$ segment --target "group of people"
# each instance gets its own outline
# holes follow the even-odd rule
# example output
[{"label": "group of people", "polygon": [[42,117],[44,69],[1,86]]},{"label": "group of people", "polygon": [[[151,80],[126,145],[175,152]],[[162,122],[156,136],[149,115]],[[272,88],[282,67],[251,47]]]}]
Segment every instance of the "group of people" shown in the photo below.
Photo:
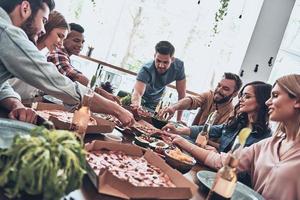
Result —
[{"label": "group of people", "polygon": [[[177,128],[170,124],[163,128],[172,134],[169,136],[173,138],[173,143],[177,145],[194,156],[197,160],[201,161],[206,165],[212,168],[217,169],[221,168],[225,162],[234,139],[237,135],[237,131],[244,127],[250,127],[252,131],[246,142],[246,148],[239,150],[239,163],[237,168],[238,172],[248,175],[250,178],[250,185],[266,199],[300,199],[300,191],[299,187],[300,181],[297,171],[300,166],[300,74],[291,74],[279,78],[272,87],[271,96],[269,92],[271,89],[270,85],[259,82],[254,82],[246,85],[241,91],[239,97],[239,102],[237,106],[237,113],[224,124],[213,126],[209,135],[212,137],[221,137],[219,151],[215,151],[210,148],[202,148],[196,145],[179,135],[184,134],[192,138],[196,137],[202,127],[200,126]],[[271,135],[268,126],[268,119],[279,123],[277,130]]]},{"label": "group of people", "polygon": [[[177,121],[181,120],[182,111],[188,109],[199,109],[192,126],[177,126],[173,124],[167,124],[162,130],[172,138],[172,142],[189,153],[209,167],[219,169],[223,164],[225,159],[232,148],[235,139],[240,131],[246,127],[250,128],[251,132],[245,143],[245,148],[240,150],[240,160],[237,170],[249,175],[252,187],[267,199],[300,199],[300,181],[296,171],[300,166],[300,75],[294,74],[284,76],[278,79],[273,86],[260,81],[254,81],[243,86],[242,82],[238,75],[231,73],[225,73],[215,89],[196,96],[186,96],[186,79],[183,61],[174,57],[175,49],[169,41],[159,41],[155,47],[154,59],[142,66],[137,76],[131,99],[131,106],[136,109],[142,106],[154,110],[164,93],[167,85],[175,81],[178,94],[178,102],[161,110],[157,115],[172,118],[177,111]],[[80,54],[84,41],[84,28],[78,24],[72,23],[68,24],[63,16],[58,12],[53,10],[55,6],[54,0],[0,0],[0,106],[8,110],[10,118],[28,122],[35,123],[36,117],[35,111],[22,105],[21,100],[45,93],[60,99],[69,106],[78,106],[89,91],[88,85],[90,81],[86,76],[72,66],[70,56]],[[91,111],[110,114],[116,116],[126,126],[132,126],[135,122],[132,114],[120,106],[118,98],[99,87],[95,89],[95,93],[91,101]],[[217,110],[217,116],[209,132],[209,138],[218,140],[219,145],[216,149],[208,147],[198,146],[195,141],[209,115]],[[274,134],[269,127],[269,120],[275,121],[280,124]],[[234,107],[232,99],[238,97],[238,102]]]},{"label": "group of people", "polygon": [[[74,68],[70,62],[70,56],[74,54],[76,55],[80,53],[84,40],[83,34],[84,30],[80,25],[74,24],[68,25],[62,15],[56,12],[52,12],[55,6],[54,0],[0,0],[0,31],[1,35],[0,60],[0,105],[9,111],[9,117],[13,119],[34,123],[36,119],[35,112],[31,109],[26,107],[22,104],[20,95],[13,90],[8,80],[15,77],[20,80],[14,80],[10,82],[17,88],[23,96],[35,94],[32,89],[26,90],[24,82],[43,92],[62,100],[66,104],[72,106],[79,106],[84,95],[88,93],[89,89],[87,85],[89,81],[85,76]],[[94,112],[100,112],[114,115],[125,125],[132,125],[134,121],[133,115],[117,103],[110,101],[117,99],[112,95],[98,88],[91,101],[91,110]],[[39,50],[46,46],[49,51],[48,58],[44,53]],[[46,32],[45,28],[49,29]]]}]

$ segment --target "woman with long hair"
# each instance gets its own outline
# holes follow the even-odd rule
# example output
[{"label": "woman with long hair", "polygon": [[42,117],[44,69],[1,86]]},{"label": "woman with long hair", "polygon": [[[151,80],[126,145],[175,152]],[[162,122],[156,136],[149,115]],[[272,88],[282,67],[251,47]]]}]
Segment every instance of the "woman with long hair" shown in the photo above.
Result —
[{"label": "woman with long hair", "polygon": [[[242,128],[249,127],[252,131],[246,142],[245,146],[250,146],[250,145],[270,136],[270,130],[268,126],[268,118],[267,107],[264,102],[269,98],[272,86],[263,82],[259,81],[255,81],[247,84],[242,88],[239,94],[239,101],[235,108],[233,117],[229,118],[228,122],[222,125],[215,125],[211,127],[209,134],[209,138],[219,139],[220,143],[218,150],[220,152],[228,152],[231,148],[236,137]],[[203,128],[203,126],[179,127],[176,128],[173,124],[168,124],[162,129],[170,133],[185,135],[189,135],[190,139],[195,140]],[[191,143],[183,138],[178,138],[177,141],[178,145],[184,145],[188,150]]]},{"label": "woman with long hair", "polygon": [[[238,172],[245,172],[249,174],[251,178],[251,186],[266,199],[277,199],[281,200],[292,199],[300,199],[300,180],[299,176],[300,162],[300,74],[290,74],[277,79],[273,87],[271,97],[266,103],[268,110],[270,120],[280,123],[278,128],[273,136],[243,149],[239,153],[239,163],[237,168]],[[198,151],[195,149],[191,151],[192,155],[198,159],[203,161],[205,165],[216,169],[221,168],[227,156],[227,153],[218,153],[202,149]],[[172,141],[177,144],[176,138]]]},{"label": "woman with long hair", "polygon": [[[52,52],[57,47],[59,47],[63,45],[63,41],[66,37],[68,33],[69,29],[69,26],[63,15],[56,11],[52,11],[49,15],[49,19],[45,25],[45,29],[46,33],[40,37],[37,41],[37,47],[39,50],[43,50],[46,46],[48,51],[45,52],[49,53],[47,52]],[[16,92],[20,95],[23,100],[29,100],[37,96],[41,95],[43,92],[17,78],[14,78],[9,80],[10,85],[13,87]]]},{"label": "woman with long hair", "polygon": [[56,11],[52,11],[49,16],[48,22],[45,25],[45,27],[46,33],[40,37],[37,41],[37,46],[39,50],[40,50],[46,47],[49,51],[50,52],[57,48],[57,47],[61,47],[63,45],[63,41],[66,37],[68,33],[69,29],[69,26],[67,22],[62,14]]}]

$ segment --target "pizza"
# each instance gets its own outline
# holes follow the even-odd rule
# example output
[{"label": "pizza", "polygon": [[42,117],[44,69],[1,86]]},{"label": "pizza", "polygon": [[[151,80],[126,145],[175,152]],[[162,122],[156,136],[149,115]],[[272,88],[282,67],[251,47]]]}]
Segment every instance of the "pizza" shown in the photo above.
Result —
[{"label": "pizza", "polygon": [[139,132],[140,132],[147,135],[151,135],[161,133],[162,131],[156,128],[150,124],[144,121],[145,120],[141,120],[137,122],[136,122],[132,127]]},{"label": "pizza", "polygon": [[89,164],[94,171],[98,175],[102,169],[108,169],[113,175],[122,180],[128,181],[130,183],[135,186],[142,187],[176,187],[171,181],[169,176],[160,169],[148,163],[144,157],[138,157],[126,155],[124,152],[118,151],[110,151],[106,152],[96,151],[88,152],[86,159]]},{"label": "pizza", "polygon": [[[39,110],[38,109],[37,114],[46,119],[49,120],[51,116],[56,118],[60,121],[67,123],[72,123],[74,113],[69,112],[60,110]],[[88,124],[88,126],[97,126],[97,121],[92,117],[90,117]]]},{"label": "pizza", "polygon": [[122,123],[115,117],[111,115],[107,114],[99,113],[93,113],[94,116],[104,119],[108,121],[112,122],[118,126],[121,126]]}]

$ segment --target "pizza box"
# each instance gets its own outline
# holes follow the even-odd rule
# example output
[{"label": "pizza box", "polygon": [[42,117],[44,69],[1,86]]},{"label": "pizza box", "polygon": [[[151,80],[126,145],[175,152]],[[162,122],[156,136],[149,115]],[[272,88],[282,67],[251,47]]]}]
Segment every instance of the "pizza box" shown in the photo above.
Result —
[{"label": "pizza box", "polygon": [[[96,120],[97,124],[97,125],[88,126],[86,132],[87,133],[108,133],[112,132],[115,127],[115,123],[112,122],[104,119],[99,116],[95,116],[92,114],[91,116]],[[59,110],[69,112],[66,108],[62,105],[47,103],[38,102],[34,104],[33,108],[38,111],[47,110]],[[68,130],[70,129],[71,124],[72,123],[63,121],[53,116],[49,116],[51,117],[47,120],[54,122],[53,123],[57,129]]]},{"label": "pizza box", "polygon": [[88,163],[87,168],[88,175],[92,182],[100,193],[122,198],[127,199],[188,199],[192,198],[197,191],[198,187],[187,179],[179,172],[171,167],[161,158],[150,150],[144,152],[138,147],[128,144],[122,144],[118,143],[95,140],[90,143],[86,144],[85,148],[87,151],[102,150],[122,151],[127,155],[136,156],[140,157],[143,156],[150,164],[160,168],[163,172],[167,174],[172,182],[177,187],[145,187],[135,186],[125,180],[122,180],[113,175],[107,169],[101,170],[97,175]]}]

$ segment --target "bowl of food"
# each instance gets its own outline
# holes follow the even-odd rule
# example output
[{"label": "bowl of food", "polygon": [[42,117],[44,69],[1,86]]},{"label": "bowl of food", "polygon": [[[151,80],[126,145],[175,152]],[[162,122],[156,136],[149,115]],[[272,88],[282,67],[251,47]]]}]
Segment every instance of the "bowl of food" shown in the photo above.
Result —
[{"label": "bowl of food", "polygon": [[151,117],[152,123],[153,126],[159,129],[163,128],[168,122],[167,120],[162,119],[155,117]]},{"label": "bowl of food", "polygon": [[104,140],[106,141],[117,142],[121,143],[122,141],[122,137],[118,135],[111,133],[107,133],[106,135],[105,133]]},{"label": "bowl of food", "polygon": [[175,169],[176,169],[182,173],[186,173],[191,170],[194,165],[196,164],[196,160],[194,158],[187,154],[182,152],[180,149],[176,148],[174,149],[166,149],[164,153],[165,153],[165,159],[168,164]]},{"label": "bowl of food", "polygon": [[157,140],[157,141],[150,143],[149,146],[153,149],[166,149],[170,146],[168,144],[161,140]]},{"label": "bowl of food", "polygon": [[155,142],[156,140],[156,139],[146,135],[142,135],[140,136],[136,136],[134,139],[134,143],[139,146],[146,148],[148,148],[150,143]]}]

